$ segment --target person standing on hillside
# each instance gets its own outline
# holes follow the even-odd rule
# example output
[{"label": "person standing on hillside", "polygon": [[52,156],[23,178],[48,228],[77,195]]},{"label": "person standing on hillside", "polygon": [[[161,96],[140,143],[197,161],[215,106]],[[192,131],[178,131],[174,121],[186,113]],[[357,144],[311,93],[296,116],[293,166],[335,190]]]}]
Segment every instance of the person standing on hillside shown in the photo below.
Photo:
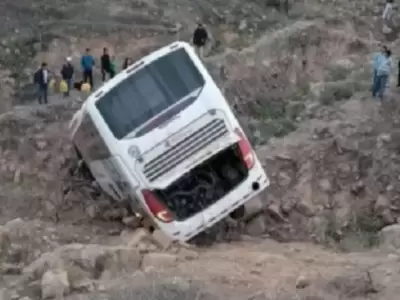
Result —
[{"label": "person standing on hillside", "polygon": [[377,78],[373,89],[373,93],[372,96],[374,97],[378,96],[382,101],[383,99],[384,93],[387,86],[389,77],[392,69],[392,65],[391,50],[387,49],[386,49],[384,58],[381,61],[378,67],[377,72]]},{"label": "person standing on hillside", "polygon": [[108,49],[106,48],[103,49],[103,54],[101,57],[101,65],[102,81],[104,82],[106,78],[106,74],[109,74],[110,79],[111,78],[113,77],[111,69],[111,64],[110,57],[108,53]]},{"label": "person standing on hillside", "polygon": [[373,89],[376,84],[378,67],[379,67],[380,64],[385,57],[385,55],[387,48],[385,45],[379,44],[379,51],[374,54],[373,59],[373,72],[372,89]]},{"label": "person standing on hillside", "polygon": [[122,65],[123,70],[127,69],[133,62],[131,58],[127,57],[126,57],[124,61],[123,66]]},{"label": "person standing on hillside", "polygon": [[34,77],[34,83],[37,85],[38,99],[39,104],[48,104],[48,87],[50,80],[50,72],[47,67],[47,63],[43,62],[40,68],[35,72]]},{"label": "person standing on hillside", "polygon": [[89,83],[92,89],[93,89],[93,68],[95,65],[95,60],[93,56],[91,55],[89,47],[88,49],[87,47],[85,55],[82,56],[81,60],[81,64],[83,71],[83,81]]},{"label": "person standing on hillside", "polygon": [[64,63],[60,73],[61,73],[62,79],[66,82],[68,90],[64,94],[67,98],[70,94],[70,90],[72,89],[72,82],[74,71],[74,69],[71,62],[73,62],[72,61],[71,57],[67,57],[66,60],[66,62]]},{"label": "person standing on hillside", "polygon": [[203,58],[204,54],[204,48],[209,38],[207,30],[204,28],[203,24],[199,23],[193,34],[193,43],[200,58]]},{"label": "person standing on hillside", "polygon": [[382,31],[384,34],[388,34],[392,33],[393,29],[393,0],[386,0],[385,8],[384,9],[382,15]]},{"label": "person standing on hillside", "polygon": [[400,87],[400,59],[398,62],[398,78],[397,87]]},{"label": "person standing on hillside", "polygon": [[393,0],[387,0],[385,6],[384,10],[382,14],[382,18],[385,23],[387,23],[391,21],[393,16]]},{"label": "person standing on hillside", "polygon": [[116,64],[116,60],[115,56],[112,56],[110,60],[110,68],[109,70],[110,78],[113,78],[117,72]]}]

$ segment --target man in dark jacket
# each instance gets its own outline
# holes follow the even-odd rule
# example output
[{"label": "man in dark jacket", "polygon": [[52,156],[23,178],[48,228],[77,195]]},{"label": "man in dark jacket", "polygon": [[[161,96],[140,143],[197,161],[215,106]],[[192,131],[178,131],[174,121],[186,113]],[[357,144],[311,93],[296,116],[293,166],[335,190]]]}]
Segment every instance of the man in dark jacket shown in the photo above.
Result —
[{"label": "man in dark jacket", "polygon": [[83,78],[84,82],[88,82],[93,90],[93,68],[95,65],[95,61],[93,57],[90,52],[90,49],[88,48],[87,47],[85,55],[82,56],[81,60],[81,64],[83,71]]},{"label": "man in dark jacket", "polygon": [[67,57],[66,62],[63,66],[61,72],[62,79],[67,83],[68,90],[63,94],[68,97],[71,89],[72,87],[72,82],[74,71],[74,69],[71,63],[72,60],[71,57]]},{"label": "man in dark jacket", "polygon": [[398,78],[397,87],[400,87],[400,59],[398,62]]},{"label": "man in dark jacket", "polygon": [[114,77],[114,73],[111,67],[111,64],[110,57],[108,53],[108,49],[106,48],[103,49],[103,54],[101,57],[101,65],[102,81],[104,82],[106,78],[106,73],[108,73],[110,78]]},{"label": "man in dark jacket", "polygon": [[42,63],[41,68],[35,72],[34,77],[34,84],[36,84],[37,85],[38,99],[39,104],[47,104],[48,102],[48,85],[50,81],[50,73],[47,67],[47,63]]},{"label": "man in dark jacket", "polygon": [[208,34],[206,30],[202,24],[200,22],[193,34],[193,43],[195,46],[199,56],[202,58],[203,58],[203,56],[204,48],[208,40]]}]

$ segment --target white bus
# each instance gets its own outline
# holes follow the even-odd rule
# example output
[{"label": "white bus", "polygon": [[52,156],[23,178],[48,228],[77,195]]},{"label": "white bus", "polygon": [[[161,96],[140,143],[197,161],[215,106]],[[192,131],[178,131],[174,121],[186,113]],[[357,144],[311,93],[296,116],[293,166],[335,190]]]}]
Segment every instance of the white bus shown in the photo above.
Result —
[{"label": "white bus", "polygon": [[184,42],[175,42],[146,56],[115,76],[90,95],[70,123],[71,138],[80,156],[101,188],[116,200],[130,199],[134,211],[151,218],[155,226],[174,240],[187,241],[229,215],[240,217],[244,212],[244,203],[268,187],[269,180],[244,132],[220,90],[191,46]]}]

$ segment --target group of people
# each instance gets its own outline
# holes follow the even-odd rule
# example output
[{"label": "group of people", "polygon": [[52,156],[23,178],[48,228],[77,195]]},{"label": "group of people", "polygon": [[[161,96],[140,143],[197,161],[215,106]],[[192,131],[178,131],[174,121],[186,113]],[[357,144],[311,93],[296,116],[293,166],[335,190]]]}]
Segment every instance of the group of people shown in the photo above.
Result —
[{"label": "group of people", "polygon": [[[96,60],[91,53],[91,49],[87,48],[84,55],[83,54],[80,60],[80,64],[82,71],[82,80],[74,82],[75,71],[71,57],[67,57],[64,64],[62,66],[60,73],[60,78],[65,86],[64,96],[68,97],[70,95],[70,91],[74,88],[80,90],[82,85],[86,83],[90,86],[90,90],[94,85],[93,72],[96,64]],[[37,95],[39,104],[48,104],[48,91],[52,80],[58,76],[53,76],[52,72],[48,69],[47,63],[43,62],[38,70],[34,73],[34,82],[37,87]],[[103,83],[108,78],[114,77],[117,71],[114,56],[110,56],[107,48],[103,48],[103,53],[100,58],[100,66]],[[131,58],[125,58],[122,68],[125,69],[133,62]]]},{"label": "group of people", "polygon": [[[92,90],[94,83],[93,72],[96,65],[96,60],[91,53],[91,49],[87,48],[80,60],[80,64],[82,72],[82,80],[78,81],[74,81],[75,77],[75,70],[71,57],[67,57],[60,71],[60,75],[56,75],[49,70],[46,62],[42,63],[40,68],[34,73],[34,83],[37,87],[37,95],[39,104],[48,104],[48,91],[51,84],[55,79],[59,78],[58,81],[65,85],[65,89],[62,91],[65,97],[69,97],[71,89],[76,89],[81,90],[81,86],[84,84],[88,84]],[[113,78],[117,71],[115,61],[115,57],[110,55],[107,48],[103,48],[103,52],[100,58],[100,69],[103,83],[107,78]],[[199,23],[193,33],[192,41],[197,53],[201,59],[204,57],[204,50],[209,40],[209,35],[203,24]],[[125,69],[134,62],[130,58],[125,58],[122,68]]]}]

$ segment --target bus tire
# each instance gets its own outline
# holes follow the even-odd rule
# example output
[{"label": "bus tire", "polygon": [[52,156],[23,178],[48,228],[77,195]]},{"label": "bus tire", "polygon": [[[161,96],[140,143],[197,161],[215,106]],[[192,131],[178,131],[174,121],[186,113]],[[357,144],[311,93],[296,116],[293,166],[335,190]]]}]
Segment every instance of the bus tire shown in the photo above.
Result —
[{"label": "bus tire", "polygon": [[237,220],[242,219],[245,215],[245,206],[243,205],[241,205],[232,212],[230,213],[230,217],[235,220]]}]

